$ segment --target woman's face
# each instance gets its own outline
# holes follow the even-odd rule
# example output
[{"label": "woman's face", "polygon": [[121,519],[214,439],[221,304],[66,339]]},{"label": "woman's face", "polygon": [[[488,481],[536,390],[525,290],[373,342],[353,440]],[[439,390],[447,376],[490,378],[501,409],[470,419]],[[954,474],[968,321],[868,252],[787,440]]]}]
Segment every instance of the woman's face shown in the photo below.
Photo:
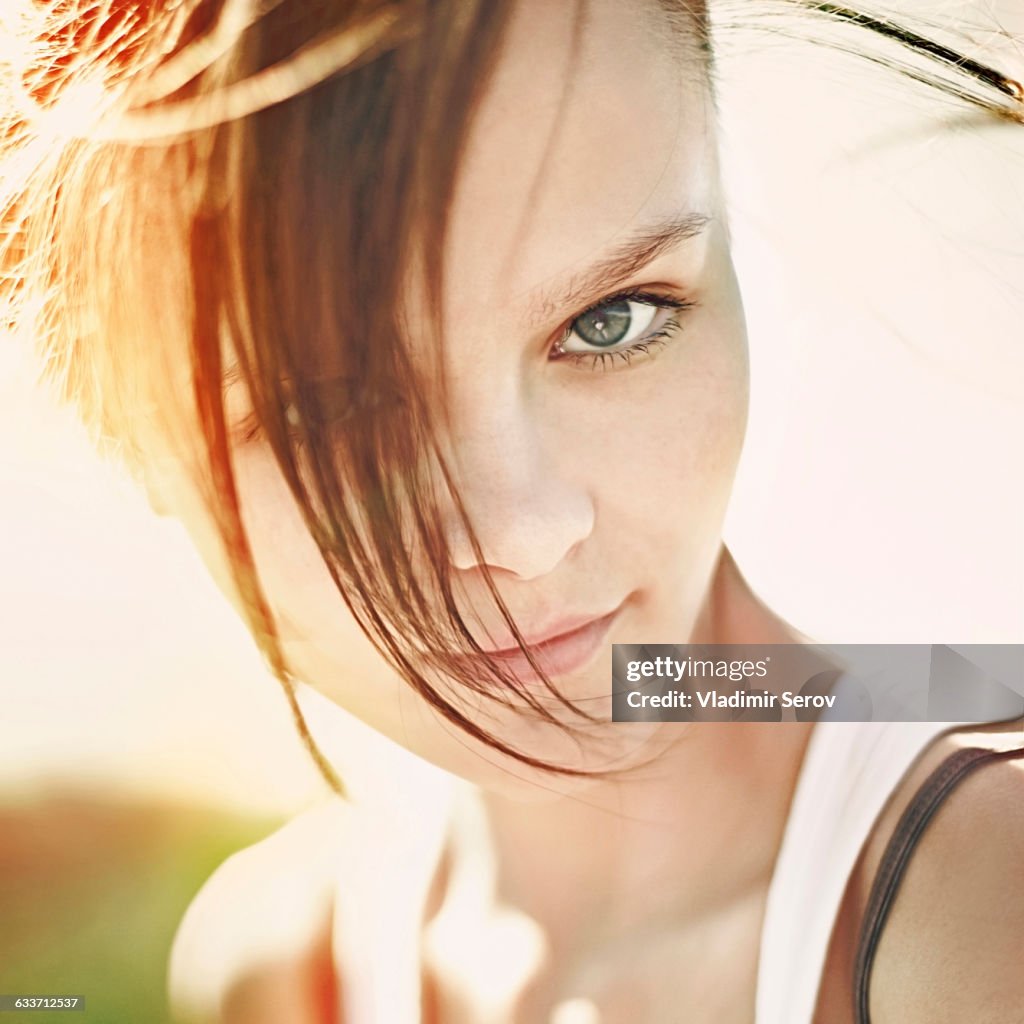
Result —
[{"label": "woman's face", "polygon": [[[681,643],[688,638],[710,582],[720,545],[720,530],[746,423],[748,366],[742,310],[731,264],[716,163],[713,114],[696,48],[658,3],[590,0],[583,23],[575,25],[573,5],[523,0],[511,23],[496,73],[476,115],[457,186],[444,259],[443,356],[450,396],[448,433],[441,439],[494,581],[527,642],[587,627],[538,653],[560,691],[595,714],[608,716],[612,642]],[[528,769],[469,738],[433,711],[380,657],[355,625],[325,568],[267,446],[257,442],[238,449],[236,467],[243,511],[261,580],[280,624],[284,652],[295,674],[377,729],[433,762],[481,782]],[[461,698],[483,725],[531,755],[576,767],[608,766],[638,745],[644,726],[605,725],[583,749],[551,726],[468,693]],[[487,592],[481,568],[452,514],[446,521],[464,617],[485,649],[514,645]],[[187,483],[177,489],[176,507],[220,581],[228,579],[214,530]]]}]

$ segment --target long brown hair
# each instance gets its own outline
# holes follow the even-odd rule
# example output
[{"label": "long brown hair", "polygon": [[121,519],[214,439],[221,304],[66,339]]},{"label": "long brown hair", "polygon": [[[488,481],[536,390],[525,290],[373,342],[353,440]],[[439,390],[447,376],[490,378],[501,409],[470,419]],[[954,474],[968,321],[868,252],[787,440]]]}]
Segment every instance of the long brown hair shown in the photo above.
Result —
[{"label": "long brown hair", "polygon": [[[201,0],[164,5],[119,0],[89,21],[70,0],[52,6],[35,33],[36,51],[12,93],[4,134],[10,159],[31,149],[34,113],[45,116],[98,83],[108,100],[92,131],[72,132],[5,201],[10,296],[42,295],[37,326],[46,365],[98,434],[139,476],[146,473],[146,433],[155,427],[186,444],[198,438],[205,500],[219,532],[249,626],[273,674],[283,683],[304,740],[332,786],[341,785],[306,730],[242,520],[231,452],[260,431],[270,448],[341,595],[360,626],[382,654],[433,708],[474,738],[536,768],[579,774],[513,748],[466,711],[461,688],[571,730],[555,704],[585,723],[593,717],[546,682],[552,701],[541,700],[495,661],[471,674],[458,652],[481,650],[461,616],[438,512],[441,501],[454,503],[492,597],[520,646],[523,640],[494,585],[438,443],[445,410],[443,379],[427,381],[413,371],[402,313],[412,271],[420,276],[431,314],[416,332],[439,347],[443,242],[462,146],[502,40],[514,0],[277,0],[260,9],[232,0]],[[906,51],[900,69],[1002,117],[1021,118],[1020,86],[1006,77],[919,33],[841,5],[783,0],[775,5],[868,31]],[[708,13],[698,0],[659,0],[708,70]],[[193,385],[187,412],[195,430],[181,430],[180,411],[162,392],[165,366],[181,359],[186,341]],[[224,385],[244,387],[253,410],[249,438],[231,436],[224,405]]]}]

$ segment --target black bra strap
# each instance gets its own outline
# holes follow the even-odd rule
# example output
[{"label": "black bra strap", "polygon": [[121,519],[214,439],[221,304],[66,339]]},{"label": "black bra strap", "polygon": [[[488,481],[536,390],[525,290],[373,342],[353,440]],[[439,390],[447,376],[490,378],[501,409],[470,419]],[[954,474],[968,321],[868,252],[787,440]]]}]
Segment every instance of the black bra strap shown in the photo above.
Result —
[{"label": "black bra strap", "polygon": [[928,777],[902,815],[886,848],[871,890],[860,935],[854,972],[854,1018],[857,1024],[871,1024],[868,1009],[868,994],[871,971],[878,943],[899,887],[913,853],[922,835],[945,799],[966,776],[984,764],[1024,756],[1024,748],[998,751],[981,748],[965,748],[951,755]]}]

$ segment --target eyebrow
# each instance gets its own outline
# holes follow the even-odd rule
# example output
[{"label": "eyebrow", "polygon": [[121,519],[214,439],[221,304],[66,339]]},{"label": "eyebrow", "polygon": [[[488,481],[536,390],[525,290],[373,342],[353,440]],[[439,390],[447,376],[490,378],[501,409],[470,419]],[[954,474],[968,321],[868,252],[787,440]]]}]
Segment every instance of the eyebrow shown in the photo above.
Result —
[{"label": "eyebrow", "polygon": [[712,220],[710,216],[699,213],[689,213],[682,216],[663,221],[637,231],[584,271],[569,278],[567,282],[555,287],[547,286],[535,296],[532,303],[538,312],[534,318],[539,325],[548,321],[567,308],[573,310],[612,292],[640,270],[668,251],[701,234]]}]

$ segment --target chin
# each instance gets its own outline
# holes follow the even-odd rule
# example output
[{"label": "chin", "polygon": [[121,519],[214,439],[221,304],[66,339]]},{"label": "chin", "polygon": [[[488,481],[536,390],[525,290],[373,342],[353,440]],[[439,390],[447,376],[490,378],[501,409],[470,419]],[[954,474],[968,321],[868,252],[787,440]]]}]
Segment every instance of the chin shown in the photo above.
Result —
[{"label": "chin", "polygon": [[546,770],[524,763],[475,741],[469,759],[461,758],[456,773],[470,782],[498,795],[525,802],[542,802],[582,795],[594,787],[628,775],[656,755],[658,745],[656,741],[660,723],[614,723],[603,721],[568,734],[557,726],[538,723],[530,728],[507,728],[499,733],[501,739],[523,753],[557,767],[582,774],[576,775]]}]

